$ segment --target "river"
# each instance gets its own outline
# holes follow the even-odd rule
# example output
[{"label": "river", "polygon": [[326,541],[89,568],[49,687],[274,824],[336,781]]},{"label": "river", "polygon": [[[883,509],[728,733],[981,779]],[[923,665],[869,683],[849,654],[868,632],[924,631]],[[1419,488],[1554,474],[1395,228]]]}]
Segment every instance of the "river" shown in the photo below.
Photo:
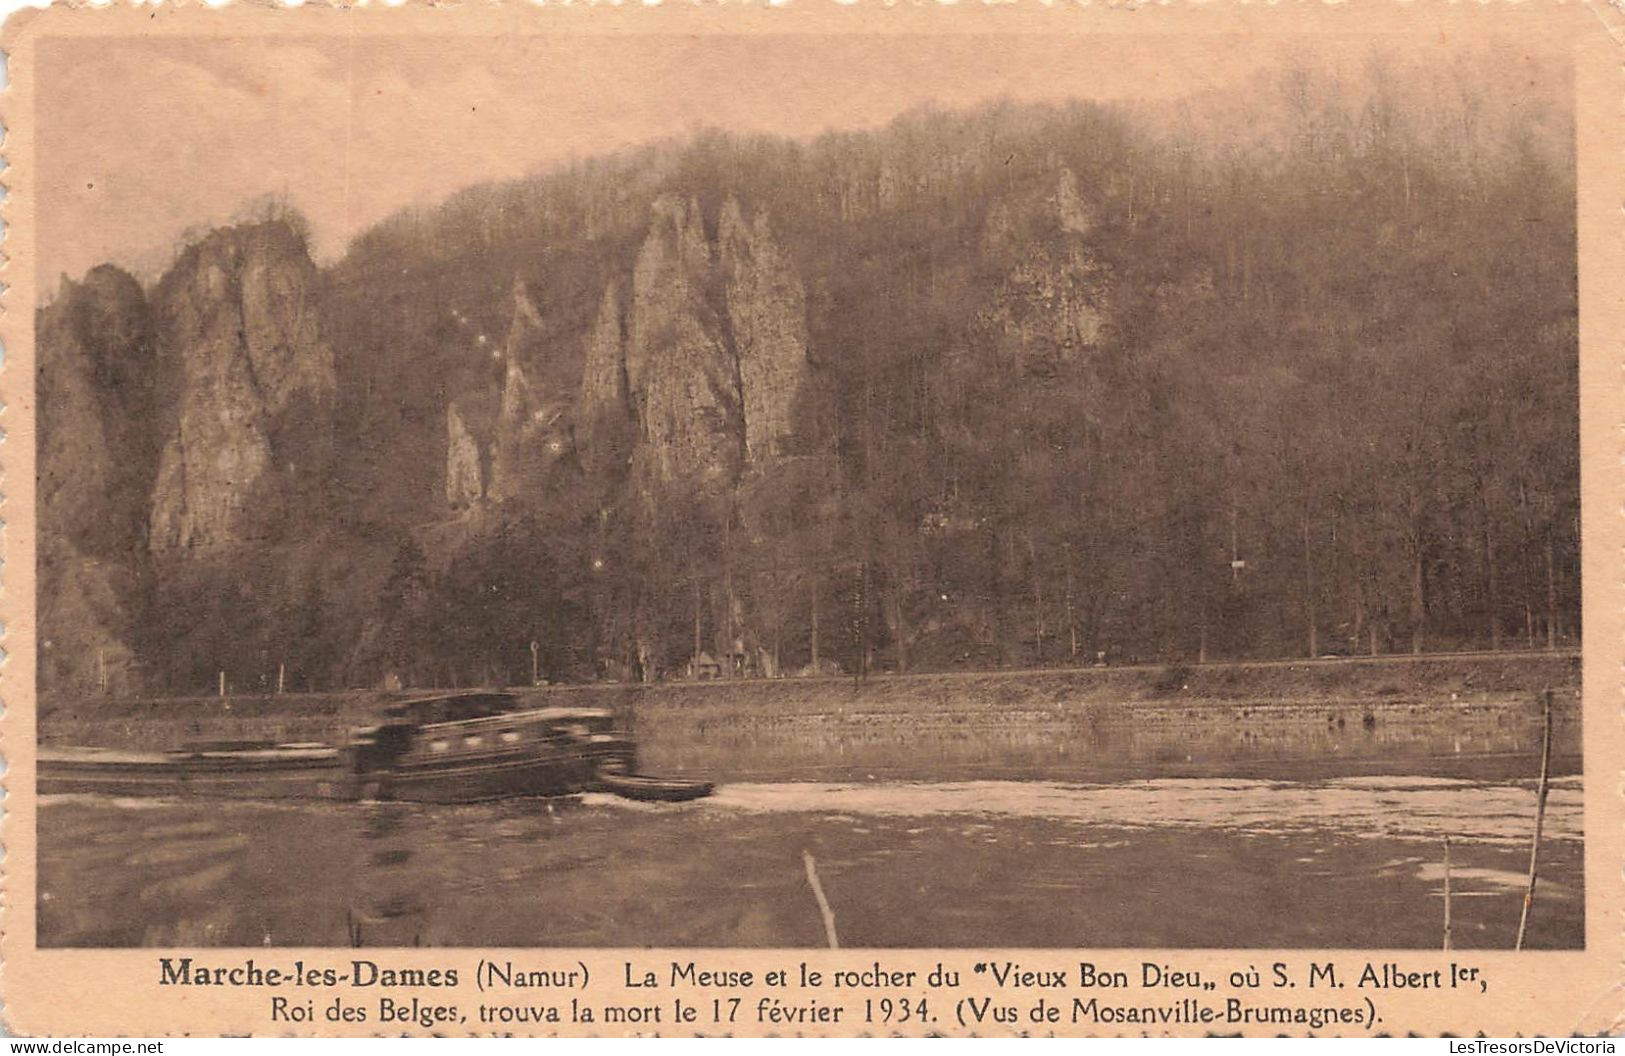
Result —
[{"label": "river", "polygon": [[[848,772],[833,781],[729,781],[710,799],[686,804],[638,805],[603,795],[469,805],[200,802],[60,796],[40,802],[39,941],[50,946],[365,946],[806,947],[826,941],[802,857],[810,853],[835,914],[841,944],[851,947],[1438,947],[1442,938],[1444,838],[1451,838],[1453,939],[1458,948],[1510,948],[1519,916],[1536,796],[1527,755],[1442,760],[1432,774],[1148,776],[1098,781],[960,779],[926,782]],[[1531,947],[1584,946],[1582,783],[1573,773],[1555,780],[1548,805]]]}]

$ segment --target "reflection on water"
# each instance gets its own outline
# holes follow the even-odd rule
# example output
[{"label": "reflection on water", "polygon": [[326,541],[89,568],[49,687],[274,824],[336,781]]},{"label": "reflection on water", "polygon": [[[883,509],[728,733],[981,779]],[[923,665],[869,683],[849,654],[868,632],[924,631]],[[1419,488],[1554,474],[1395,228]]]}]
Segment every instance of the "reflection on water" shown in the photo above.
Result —
[{"label": "reflection on water", "polygon": [[[649,769],[700,774],[720,780],[969,779],[986,777],[1064,780],[1115,780],[1132,777],[1217,775],[1300,778],[1335,775],[1417,773],[1479,774],[1530,775],[1537,769],[1542,734],[1539,714],[1525,702],[1496,708],[1324,704],[1293,709],[1235,706],[1157,709],[1094,719],[1026,713],[1009,722],[995,716],[959,713],[937,716],[874,714],[819,715],[799,718],[685,722],[681,715],[652,716],[638,724],[640,758]],[[1578,719],[1562,711],[1554,729],[1555,773],[1578,771],[1580,735]]]},{"label": "reflection on water", "polygon": [[[824,925],[806,889],[802,852],[813,853],[849,946],[1438,947],[1443,838],[1451,839],[1456,945],[1507,949],[1514,939],[1534,818],[1541,717],[1525,700],[1461,704],[1172,705],[1070,713],[967,711],[709,717],[675,711],[636,716],[642,768],[707,776],[722,783],[715,798],[687,804],[635,804],[605,796],[463,805],[204,802],[44,796],[40,802],[38,927],[44,946],[346,945],[781,947],[821,945]],[[1534,946],[1576,948],[1585,942],[1579,723],[1572,707],[1556,724],[1553,785],[1545,823]]]},{"label": "reflection on water", "polygon": [[[1228,779],[1164,779],[1096,785],[1065,785],[1046,782],[977,781],[950,783],[858,784],[805,783],[724,785],[704,809],[775,813],[819,810],[843,816],[922,817],[963,814],[1005,819],[1033,818],[1116,827],[1183,826],[1261,832],[1320,830],[1345,836],[1437,840],[1447,837],[1484,843],[1527,845],[1533,828],[1536,795],[1532,787],[1430,777],[1370,777],[1299,783]],[[1580,840],[1582,833],[1582,785],[1578,776],[1554,780],[1549,794],[1543,840]],[[588,801],[605,806],[622,802],[608,796],[591,796]]]},{"label": "reflection on water", "polygon": [[[816,946],[823,942],[822,920],[806,885],[802,853],[813,853],[848,946],[1438,947],[1444,835],[1451,837],[1456,945],[1507,949],[1516,929],[1536,796],[1528,784],[1407,776],[1288,782],[1239,779],[1162,779],[1101,784],[1008,781],[730,784],[712,799],[682,804],[635,804],[605,796],[463,805],[206,802],[46,796],[41,800],[38,925],[45,946]],[[1562,777],[1551,790],[1533,945],[1575,948],[1585,941],[1581,781]]]}]

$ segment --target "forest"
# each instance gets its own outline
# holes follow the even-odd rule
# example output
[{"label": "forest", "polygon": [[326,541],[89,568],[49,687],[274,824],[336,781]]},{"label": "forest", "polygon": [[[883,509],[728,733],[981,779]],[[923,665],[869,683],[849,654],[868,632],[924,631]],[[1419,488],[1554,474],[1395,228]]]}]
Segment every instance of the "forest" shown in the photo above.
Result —
[{"label": "forest", "polygon": [[[725,674],[866,673],[1574,646],[1580,635],[1578,336],[1574,145],[1564,75],[1510,92],[1482,56],[1444,72],[1370,65],[1340,78],[1299,68],[1262,73],[1246,103],[1195,100],[1164,107],[1081,102],[912,111],[886,127],[801,141],[706,131],[508,183],[480,186],[386,220],[296,287],[311,303],[332,373],[300,407],[301,456],[249,503],[253,527],[203,545],[159,546],[150,528],[130,539],[101,629],[127,647],[132,688],[152,693],[400,684],[426,686],[685,677],[703,653]],[[149,294],[160,403],[184,404],[189,350],[164,281]],[[468,430],[478,486],[449,502],[451,419]],[[98,678],[80,655],[51,673],[62,688]],[[309,444],[310,415],[327,414],[332,440]],[[143,503],[159,504],[166,477],[149,470]],[[278,460],[287,429],[266,428],[270,466]],[[522,396],[549,438],[516,417]],[[312,356],[290,338],[278,355]]]}]

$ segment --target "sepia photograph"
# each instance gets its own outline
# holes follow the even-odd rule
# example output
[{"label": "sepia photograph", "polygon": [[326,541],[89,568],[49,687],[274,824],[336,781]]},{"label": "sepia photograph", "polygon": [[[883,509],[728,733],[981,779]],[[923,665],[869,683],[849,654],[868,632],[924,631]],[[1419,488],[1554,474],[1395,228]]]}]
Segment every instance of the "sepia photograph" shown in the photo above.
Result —
[{"label": "sepia photograph", "polygon": [[41,36],[32,49],[32,246],[32,301],[9,294],[10,315],[33,313],[33,430],[8,429],[34,450],[34,649],[35,788],[32,926],[39,949],[191,948],[335,947],[365,958],[390,948],[1586,951],[1588,944],[1582,697],[1581,397],[1575,56],[1560,34],[1479,33],[551,33],[545,20],[523,33],[452,35],[323,32]]}]

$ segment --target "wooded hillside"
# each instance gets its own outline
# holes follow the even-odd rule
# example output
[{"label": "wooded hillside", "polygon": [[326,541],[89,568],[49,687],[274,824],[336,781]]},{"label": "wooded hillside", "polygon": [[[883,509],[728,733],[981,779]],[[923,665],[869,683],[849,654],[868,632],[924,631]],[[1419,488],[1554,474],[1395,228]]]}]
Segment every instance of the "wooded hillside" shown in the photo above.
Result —
[{"label": "wooded hillside", "polygon": [[[549,679],[679,675],[698,651],[761,675],[836,664],[844,671],[1236,658],[1553,645],[1578,641],[1580,607],[1575,199],[1572,137],[1562,82],[1494,91],[1495,70],[1466,64],[1449,79],[1373,67],[1352,83],[1288,71],[1261,78],[1249,109],[1007,105],[907,115],[883,130],[792,142],[711,132],[508,184],[481,186],[379,225],[313,280],[296,266],[241,310],[300,318],[249,362],[282,355],[299,415],[331,414],[331,453],[293,455],[280,412],[245,451],[266,460],[260,529],[186,551],[132,547],[117,620],[103,620],[134,655],[130,678],[149,691],[202,691],[222,668],[245,689],[284,677],[300,687],[529,681],[533,666]],[[173,370],[191,348],[159,305],[158,358]],[[181,381],[165,386],[178,405],[210,399]],[[94,669],[67,661],[60,685],[84,684]],[[149,508],[176,508],[160,474]],[[72,366],[46,342],[45,372]],[[310,297],[320,335],[303,331]]]}]

